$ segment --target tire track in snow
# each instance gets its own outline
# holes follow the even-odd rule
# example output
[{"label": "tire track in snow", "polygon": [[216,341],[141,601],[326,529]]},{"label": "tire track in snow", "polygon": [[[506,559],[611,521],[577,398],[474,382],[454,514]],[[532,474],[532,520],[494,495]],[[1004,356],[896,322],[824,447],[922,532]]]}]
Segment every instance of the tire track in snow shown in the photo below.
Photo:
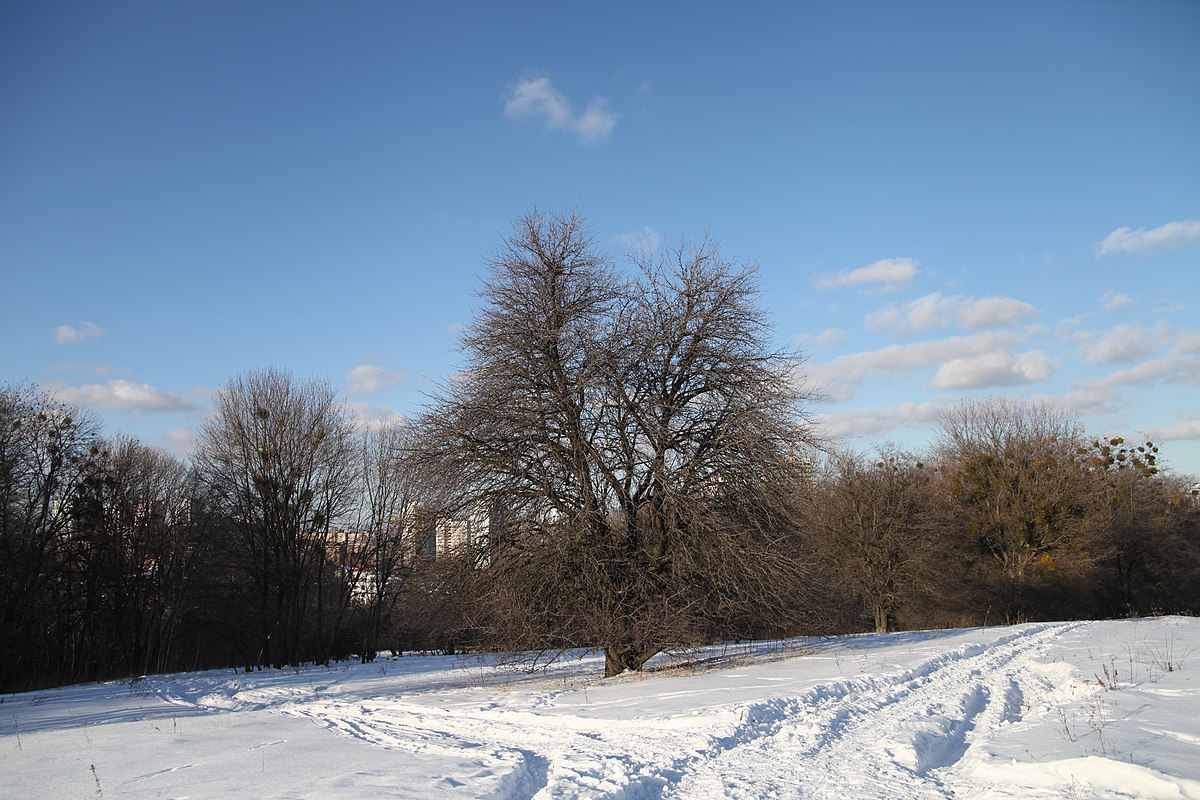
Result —
[{"label": "tire track in snow", "polygon": [[1075,623],[1028,626],[990,642],[974,644],[937,656],[903,672],[820,685],[795,698],[782,698],[745,707],[745,721],[700,757],[677,765],[660,796],[674,798],[700,797],[755,798],[824,797],[943,798],[955,796],[937,774],[960,759],[976,734],[1019,719],[1022,696],[1014,671],[1047,643],[1075,627]]},{"label": "tire track in snow", "polygon": [[631,725],[572,717],[547,717],[534,712],[454,711],[382,701],[354,703],[325,700],[284,706],[281,712],[308,717],[336,732],[376,746],[453,758],[474,757],[503,778],[489,796],[501,800],[522,800],[583,797],[619,800],[657,800],[661,798],[952,797],[938,773],[961,759],[976,732],[1019,719],[1023,697],[1014,673],[1048,642],[1077,626],[1072,624],[1027,625],[988,642],[973,643],[933,657],[903,671],[819,684],[799,695],[742,706],[743,721],[724,735],[710,737],[705,747],[700,730],[686,733],[642,717]]},{"label": "tire track in snow", "polygon": [[646,718],[619,724],[609,718],[584,722],[574,717],[555,719],[527,712],[467,711],[454,712],[428,707],[407,707],[392,703],[346,704],[331,700],[282,708],[283,713],[307,717],[333,731],[376,746],[455,759],[474,758],[486,764],[493,773],[503,773],[499,787],[485,796],[497,800],[529,800],[533,798],[638,797],[648,796],[640,787],[649,786],[649,796],[659,796],[673,774],[669,767],[681,751],[696,752],[696,736],[682,737],[673,729],[658,729]]}]

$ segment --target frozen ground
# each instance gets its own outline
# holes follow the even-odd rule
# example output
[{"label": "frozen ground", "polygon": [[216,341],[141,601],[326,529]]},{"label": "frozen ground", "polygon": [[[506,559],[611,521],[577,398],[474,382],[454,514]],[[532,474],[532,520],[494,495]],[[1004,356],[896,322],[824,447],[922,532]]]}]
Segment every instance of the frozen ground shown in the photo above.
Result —
[{"label": "frozen ground", "polygon": [[220,797],[285,798],[923,798],[1200,798],[1200,618],[1165,618],[872,635],[722,647],[657,659],[653,673],[600,681],[601,657],[580,653],[535,673],[474,657],[405,657],[370,664],[244,674],[223,670],[0,696],[0,796],[16,798]]}]

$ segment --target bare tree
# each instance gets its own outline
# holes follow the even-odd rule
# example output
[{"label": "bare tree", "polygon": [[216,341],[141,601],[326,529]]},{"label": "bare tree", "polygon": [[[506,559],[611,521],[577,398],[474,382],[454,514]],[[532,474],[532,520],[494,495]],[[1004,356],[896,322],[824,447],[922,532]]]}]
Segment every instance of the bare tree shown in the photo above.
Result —
[{"label": "bare tree", "polygon": [[1160,470],[1160,448],[1152,442],[1137,443],[1118,437],[1092,440],[1078,451],[1090,480],[1086,499],[1090,528],[1095,532],[1094,553],[1100,565],[1101,594],[1107,600],[1101,606],[1103,613],[1127,615],[1165,609],[1187,610],[1195,595],[1175,576],[1193,574],[1200,554],[1198,543],[1187,541],[1187,522],[1195,510],[1186,481]]},{"label": "bare tree", "polygon": [[74,676],[68,640],[71,634],[69,570],[80,549],[73,535],[73,498],[97,443],[97,427],[90,415],[29,387],[0,387],[0,644],[8,655],[0,664],[0,687],[23,688],[26,681],[71,680]]},{"label": "bare tree", "polygon": [[1084,473],[1077,458],[1084,436],[1074,418],[1052,406],[1000,397],[965,401],[947,411],[941,420],[935,458],[949,479],[953,522],[964,529],[1000,571],[1000,601],[1008,618],[1022,617],[1031,609],[1022,596],[1037,583],[1047,581],[1067,565],[1089,558],[1085,542]]},{"label": "bare tree", "polygon": [[326,381],[297,382],[288,371],[268,369],[236,377],[216,395],[213,413],[201,430],[196,461],[229,525],[240,566],[255,592],[249,597],[258,620],[259,648],[251,663],[281,665],[328,658],[332,632],[327,627],[327,602],[340,596],[345,587],[326,585],[342,578],[327,568],[329,532],[334,522],[351,508],[357,488],[358,467],[352,420]]},{"label": "bare tree", "polygon": [[374,658],[411,569],[416,547],[415,536],[422,507],[419,501],[418,477],[406,456],[410,449],[405,441],[411,437],[411,428],[404,421],[384,421],[378,427],[363,431],[360,441],[361,464],[363,475],[357,540],[351,548],[351,563],[346,565],[357,592],[367,610],[361,656],[364,663]]},{"label": "bare tree", "polygon": [[175,665],[181,630],[193,600],[193,579],[204,561],[206,544],[196,533],[192,518],[193,482],[189,468],[173,456],[125,437],[97,446],[72,503],[76,537],[86,550],[75,566],[78,624],[73,625],[78,648],[94,666],[93,677],[161,672]]},{"label": "bare tree", "polygon": [[931,535],[929,472],[919,458],[892,445],[884,445],[873,456],[849,451],[832,454],[813,494],[813,544],[823,554],[842,585],[859,597],[873,618],[876,632],[888,632],[899,606],[912,599],[927,580],[934,550]]},{"label": "bare tree", "polygon": [[607,674],[638,668],[663,648],[773,621],[785,593],[795,598],[803,567],[788,539],[795,521],[791,501],[804,465],[796,453],[813,439],[803,413],[792,354],[773,349],[753,270],[727,260],[711,242],[683,246],[660,259],[635,258],[640,277],[629,281],[617,273],[577,214],[547,216],[535,211],[520,219],[493,263],[482,294],[486,304],[463,340],[469,365],[462,379],[446,386],[434,410],[424,419],[426,464],[438,463],[461,494],[458,500],[509,515],[504,534],[494,537],[486,561],[497,575],[538,577],[524,595],[541,632],[554,642],[583,634],[605,648]]}]

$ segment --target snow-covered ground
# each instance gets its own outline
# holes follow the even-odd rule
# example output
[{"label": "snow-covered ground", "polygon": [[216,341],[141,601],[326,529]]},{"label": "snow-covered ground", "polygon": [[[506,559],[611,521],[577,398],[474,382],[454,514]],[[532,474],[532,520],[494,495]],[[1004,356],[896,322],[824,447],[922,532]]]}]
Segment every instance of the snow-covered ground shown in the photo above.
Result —
[{"label": "snow-covered ground", "polygon": [[429,798],[874,798],[979,797],[1200,798],[1200,618],[1163,618],[870,635],[718,647],[656,659],[653,672],[601,681],[602,658],[578,653],[536,672],[478,657],[405,657],[372,663],[246,674],[214,671],[1,696],[0,709],[0,796],[18,798],[148,797]]}]

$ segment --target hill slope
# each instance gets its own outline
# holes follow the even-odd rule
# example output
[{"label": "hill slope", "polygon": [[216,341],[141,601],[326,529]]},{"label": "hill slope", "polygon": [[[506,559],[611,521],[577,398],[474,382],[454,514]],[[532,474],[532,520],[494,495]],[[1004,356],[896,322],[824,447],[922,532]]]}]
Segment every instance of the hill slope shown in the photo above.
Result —
[{"label": "hill slope", "polygon": [[1200,798],[1200,619],[1164,618],[871,635],[719,647],[656,660],[653,673],[600,681],[601,658],[577,653],[535,673],[480,657],[404,657],[370,664],[246,674],[224,671],[149,677],[133,683],[97,684],[0,697],[0,797],[361,797],[442,798],[1077,797]]}]

